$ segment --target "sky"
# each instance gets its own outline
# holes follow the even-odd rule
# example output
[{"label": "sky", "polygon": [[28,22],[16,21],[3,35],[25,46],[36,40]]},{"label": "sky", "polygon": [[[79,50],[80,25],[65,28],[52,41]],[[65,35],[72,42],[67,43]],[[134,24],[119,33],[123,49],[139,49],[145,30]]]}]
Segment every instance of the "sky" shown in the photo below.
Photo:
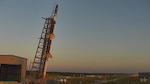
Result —
[{"label": "sky", "polygon": [[39,39],[44,23],[44,19],[41,17],[48,17],[51,15],[54,8],[57,3],[59,7],[54,33],[56,37],[52,42],[51,51],[53,58],[48,60],[48,71],[65,72],[94,72],[103,73],[108,72],[115,73],[113,72],[125,73],[150,72],[150,60],[149,62],[150,56],[150,1],[148,0],[0,0],[0,55],[14,55],[26,58],[28,59],[28,70],[30,65],[33,60],[35,55],[38,44]]}]

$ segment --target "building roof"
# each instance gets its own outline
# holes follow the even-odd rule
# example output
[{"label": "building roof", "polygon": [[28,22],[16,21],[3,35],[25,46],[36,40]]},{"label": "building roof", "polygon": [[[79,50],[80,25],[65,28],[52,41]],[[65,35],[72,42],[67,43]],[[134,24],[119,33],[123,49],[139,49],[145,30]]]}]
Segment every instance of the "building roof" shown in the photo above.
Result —
[{"label": "building roof", "polygon": [[21,57],[14,55],[0,55],[1,56],[11,56],[19,58],[28,60],[29,59]]}]

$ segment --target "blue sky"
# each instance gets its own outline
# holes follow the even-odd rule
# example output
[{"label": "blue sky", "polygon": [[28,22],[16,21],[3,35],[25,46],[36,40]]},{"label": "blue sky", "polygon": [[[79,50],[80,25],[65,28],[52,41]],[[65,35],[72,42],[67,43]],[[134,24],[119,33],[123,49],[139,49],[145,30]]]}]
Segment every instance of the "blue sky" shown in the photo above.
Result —
[{"label": "blue sky", "polygon": [[31,60],[32,62],[37,48],[39,39],[44,23],[43,17],[49,17],[53,10],[56,3],[58,3],[59,6],[57,18],[57,21],[54,32],[56,37],[52,42],[51,51],[53,58],[49,59],[48,70],[49,71],[78,72],[139,72],[150,71],[149,65],[150,63],[150,32],[150,0],[42,0],[44,1],[38,0],[0,0],[0,54],[4,54],[15,55],[23,57],[28,58],[28,67]]}]

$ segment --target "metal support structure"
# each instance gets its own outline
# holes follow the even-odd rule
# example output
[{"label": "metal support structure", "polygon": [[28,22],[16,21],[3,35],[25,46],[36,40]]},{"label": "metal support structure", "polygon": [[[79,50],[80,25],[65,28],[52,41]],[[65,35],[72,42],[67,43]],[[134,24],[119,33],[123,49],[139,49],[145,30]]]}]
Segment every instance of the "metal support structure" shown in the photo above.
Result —
[{"label": "metal support structure", "polygon": [[58,9],[58,5],[56,5],[56,6],[51,16],[52,17],[47,18],[44,18],[45,20],[44,26],[42,31],[38,45],[35,56],[31,69],[31,73],[30,75],[35,78],[37,79],[40,78],[45,78],[46,71],[48,58],[51,58],[52,57],[50,53],[50,49],[52,41],[53,38],[55,37],[53,33],[54,31],[54,27],[56,22],[56,18]]}]

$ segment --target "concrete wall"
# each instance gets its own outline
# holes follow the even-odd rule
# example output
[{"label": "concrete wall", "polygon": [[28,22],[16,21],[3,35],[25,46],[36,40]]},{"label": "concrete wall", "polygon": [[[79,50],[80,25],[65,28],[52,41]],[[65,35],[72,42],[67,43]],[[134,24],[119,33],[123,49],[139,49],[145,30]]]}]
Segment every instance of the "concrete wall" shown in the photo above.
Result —
[{"label": "concrete wall", "polygon": [[20,65],[22,66],[21,71],[21,82],[25,82],[26,76],[26,71],[27,63],[27,59],[25,58],[20,57],[12,55],[0,55],[0,64],[7,64]]}]

